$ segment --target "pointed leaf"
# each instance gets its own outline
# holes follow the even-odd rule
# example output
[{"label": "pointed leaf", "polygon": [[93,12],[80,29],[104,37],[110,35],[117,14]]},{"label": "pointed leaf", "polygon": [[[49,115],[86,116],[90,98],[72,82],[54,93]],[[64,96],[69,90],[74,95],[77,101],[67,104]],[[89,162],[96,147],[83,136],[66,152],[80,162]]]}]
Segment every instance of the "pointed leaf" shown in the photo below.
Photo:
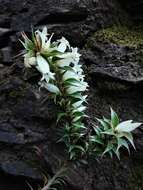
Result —
[{"label": "pointed leaf", "polygon": [[101,119],[96,118],[96,119],[104,128],[104,130],[107,130],[109,128],[109,124],[103,120]]},{"label": "pointed leaf", "polygon": [[110,107],[111,111],[111,123],[114,128],[119,124],[119,120],[118,116],[115,111],[111,108]]},{"label": "pointed leaf", "polygon": [[65,113],[59,113],[57,117],[57,124],[61,119],[61,118],[65,116],[67,114]]},{"label": "pointed leaf", "polygon": [[113,149],[113,144],[109,142],[104,152],[103,152],[102,156]]},{"label": "pointed leaf", "polygon": [[77,145],[73,145],[69,148],[69,152],[72,152],[74,150],[72,149],[77,149],[83,152],[85,152],[84,148],[81,146]]},{"label": "pointed leaf", "polygon": [[125,147],[128,151],[130,155],[130,152],[128,144],[129,143],[125,142],[127,141],[121,138],[116,139],[118,140],[118,146],[116,151],[120,151],[118,150],[122,147]]}]

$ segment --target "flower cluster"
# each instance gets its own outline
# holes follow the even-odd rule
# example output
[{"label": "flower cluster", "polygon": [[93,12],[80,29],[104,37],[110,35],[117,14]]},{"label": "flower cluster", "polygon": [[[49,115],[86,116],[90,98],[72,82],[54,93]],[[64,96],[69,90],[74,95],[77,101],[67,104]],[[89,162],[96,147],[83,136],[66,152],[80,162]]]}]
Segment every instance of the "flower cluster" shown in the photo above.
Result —
[{"label": "flower cluster", "polygon": [[60,97],[60,101],[57,102],[65,111],[59,114],[58,119],[64,116],[64,117],[68,118],[68,122],[66,122],[65,131],[64,135],[62,139],[66,144],[69,149],[69,152],[72,159],[76,153],[75,149],[78,149],[84,152],[83,148],[80,147],[79,144],[83,135],[81,131],[86,128],[82,122],[82,118],[86,116],[84,113],[86,106],[84,105],[87,96],[82,94],[88,88],[88,84],[84,80],[85,74],[84,76],[82,66],[79,62],[80,58],[80,54],[78,53],[78,49],[71,47],[68,41],[63,37],[61,39],[54,42],[51,41],[53,34],[48,38],[47,28],[45,27],[42,31],[38,30],[32,34],[32,39],[29,39],[23,31],[22,36],[25,41],[21,41],[26,51],[24,55],[24,61],[25,67],[31,68],[33,67],[37,69],[41,75],[41,80],[39,81],[39,85],[55,95]]}]

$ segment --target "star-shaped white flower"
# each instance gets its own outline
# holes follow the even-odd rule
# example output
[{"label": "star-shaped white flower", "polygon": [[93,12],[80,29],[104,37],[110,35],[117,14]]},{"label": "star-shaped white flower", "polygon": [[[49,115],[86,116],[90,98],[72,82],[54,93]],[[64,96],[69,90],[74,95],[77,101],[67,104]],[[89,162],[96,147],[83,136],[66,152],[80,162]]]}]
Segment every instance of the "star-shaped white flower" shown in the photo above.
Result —
[{"label": "star-shaped white flower", "polygon": [[57,51],[64,53],[68,47],[70,50],[70,45],[68,41],[63,37],[61,39],[56,42],[59,42],[59,44],[57,48]]}]

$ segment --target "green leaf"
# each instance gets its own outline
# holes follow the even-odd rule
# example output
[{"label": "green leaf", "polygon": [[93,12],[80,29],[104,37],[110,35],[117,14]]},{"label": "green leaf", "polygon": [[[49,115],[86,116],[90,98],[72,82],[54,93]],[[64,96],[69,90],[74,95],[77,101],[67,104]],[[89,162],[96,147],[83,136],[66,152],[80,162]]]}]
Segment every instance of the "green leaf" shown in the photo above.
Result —
[{"label": "green leaf", "polygon": [[26,45],[23,41],[19,39],[19,40],[25,49],[28,50]]},{"label": "green leaf", "polygon": [[85,117],[89,117],[87,115],[82,112],[74,112],[73,114],[73,118],[74,117],[72,121],[75,122],[76,122],[82,118]]},{"label": "green leaf", "polygon": [[35,35],[33,27],[31,27],[32,31],[32,41],[34,44],[35,40]]},{"label": "green leaf", "polygon": [[27,49],[30,50],[34,50],[34,45],[32,41],[29,41],[27,44]]},{"label": "green leaf", "polygon": [[134,149],[136,149],[133,141],[133,137],[131,133],[123,132],[117,135],[120,137],[124,137],[130,142]]},{"label": "green leaf", "polygon": [[80,81],[74,78],[70,78],[64,81],[65,85],[66,83],[70,84],[79,82]]},{"label": "green leaf", "polygon": [[103,145],[103,143],[101,139],[97,136],[90,136],[90,141],[96,143]]},{"label": "green leaf", "polygon": [[96,120],[104,127],[104,131],[105,130],[109,129],[109,124],[103,120],[101,119],[96,118]]},{"label": "green leaf", "polygon": [[57,117],[57,124],[61,119],[61,118],[65,116],[67,114],[65,113],[59,113]]},{"label": "green leaf", "polygon": [[102,154],[102,157],[104,155],[113,149],[113,144],[110,142],[108,142],[108,144],[105,150]]},{"label": "green leaf", "polygon": [[111,151],[109,151],[109,154],[112,160],[113,157],[113,152]]},{"label": "green leaf", "polygon": [[74,157],[75,159],[76,153],[75,152],[70,152],[70,159],[71,161]]},{"label": "green leaf", "polygon": [[66,66],[62,67],[63,70],[68,71],[73,71],[74,72],[73,68],[69,66]]},{"label": "green leaf", "polygon": [[100,136],[101,132],[102,132],[101,128],[97,126],[93,123],[94,126],[92,126],[93,129],[98,136]]},{"label": "green leaf", "polygon": [[86,115],[82,112],[74,112],[74,114],[73,115],[77,117],[79,116],[83,116]]},{"label": "green leaf", "polygon": [[78,99],[82,99],[82,97],[81,92],[76,92],[72,94],[67,95],[70,97],[77,98]]},{"label": "green leaf", "polygon": [[106,122],[110,127],[111,123],[111,120],[106,118],[103,116],[103,118],[104,122]]},{"label": "green leaf", "polygon": [[73,118],[73,120],[71,121],[76,122],[80,120],[82,116],[80,116]]},{"label": "green leaf", "polygon": [[77,129],[86,129],[86,128],[83,123],[73,123],[72,126]]},{"label": "green leaf", "polygon": [[120,160],[120,152],[118,151],[113,147],[113,151],[119,160]]},{"label": "green leaf", "polygon": [[111,108],[110,107],[111,113],[111,124],[114,128],[119,124],[119,120],[118,116],[115,111]]},{"label": "green leaf", "polygon": [[128,151],[130,155],[130,152],[128,144],[129,143],[125,142],[127,141],[121,138],[119,138],[117,140],[118,142],[118,146],[116,151],[120,151],[118,150],[122,147],[125,147]]},{"label": "green leaf", "polygon": [[115,136],[115,135],[112,129],[109,129],[103,132],[101,132],[102,134],[111,135]]},{"label": "green leaf", "polygon": [[51,51],[53,52],[45,52],[41,54],[47,58],[50,57],[54,57],[60,54],[61,53],[56,50]]},{"label": "green leaf", "polygon": [[84,148],[82,146],[76,145],[72,145],[71,147],[70,145],[69,152],[69,153],[73,151],[74,149],[81,150],[79,151],[85,152]]}]

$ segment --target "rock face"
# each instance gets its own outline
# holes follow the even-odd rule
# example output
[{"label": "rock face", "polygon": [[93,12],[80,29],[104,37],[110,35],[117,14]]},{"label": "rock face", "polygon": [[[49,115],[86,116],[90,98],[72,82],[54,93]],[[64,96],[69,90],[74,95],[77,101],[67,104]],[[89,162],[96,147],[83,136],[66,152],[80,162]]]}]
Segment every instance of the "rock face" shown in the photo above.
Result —
[{"label": "rock face", "polygon": [[[41,28],[45,25],[49,28],[49,32],[54,32],[56,38],[64,36],[75,46],[80,47],[85,70],[90,87],[88,113],[92,118],[104,115],[109,116],[109,104],[115,109],[123,119],[132,119],[143,122],[143,93],[142,89],[143,85],[143,39],[141,29],[137,29],[133,30],[127,27],[119,27],[119,25],[125,24],[128,19],[131,24],[133,20],[131,12],[133,9],[137,21],[143,20],[142,13],[138,11],[143,4],[139,0],[134,3],[127,1],[120,5],[121,1],[113,0],[45,0],[38,1],[26,0],[21,1],[17,0],[0,0],[0,5],[1,9],[0,14],[0,154],[0,189],[5,190],[16,189],[14,190],[26,189],[25,180],[40,181],[42,177],[41,167],[47,170],[51,176],[56,172],[60,162],[66,162],[65,146],[56,143],[60,132],[55,126],[56,116],[59,110],[50,99],[45,91],[39,91],[36,85],[39,76],[35,73],[31,73],[24,70],[22,57],[13,58],[19,53],[22,48],[18,40],[21,31],[25,30],[29,35],[31,30],[31,25],[37,28]],[[73,163],[68,163],[70,180],[69,185],[66,189],[83,190],[139,190],[143,189],[143,165],[142,160],[143,156],[142,151],[143,146],[142,127],[135,134],[135,139],[137,152],[132,153],[130,157],[122,152],[122,161],[106,159],[100,160],[100,163],[95,161],[90,161],[88,165],[81,165],[75,169]],[[15,182],[15,184],[8,179],[9,175]],[[118,28],[112,26],[118,24]]]},{"label": "rock face", "polygon": [[143,5],[143,1],[141,0],[135,0],[137,1],[132,0],[128,1],[130,0],[121,0],[121,1],[126,8],[129,13],[135,22],[142,22],[143,20],[143,11],[142,13]]}]

